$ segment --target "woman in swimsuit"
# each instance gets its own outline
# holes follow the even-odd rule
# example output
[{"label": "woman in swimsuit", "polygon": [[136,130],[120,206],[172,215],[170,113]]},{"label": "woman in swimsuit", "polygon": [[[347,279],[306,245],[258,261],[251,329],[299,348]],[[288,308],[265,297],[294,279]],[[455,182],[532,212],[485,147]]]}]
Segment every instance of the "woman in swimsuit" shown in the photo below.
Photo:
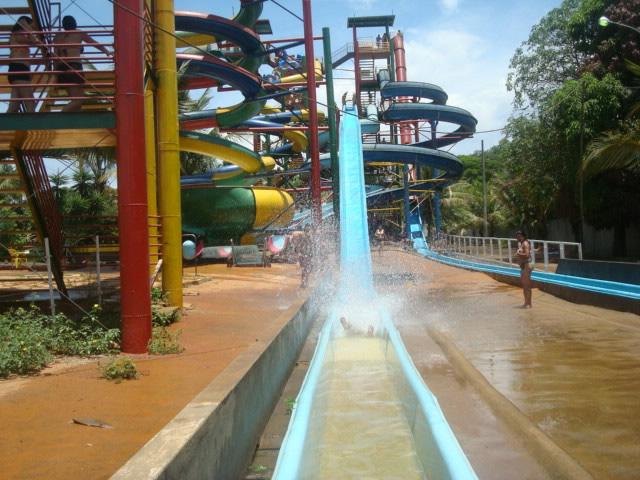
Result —
[{"label": "woman in swimsuit", "polygon": [[20,105],[26,113],[35,111],[35,101],[27,99],[33,99],[34,93],[34,87],[28,86],[32,81],[31,72],[30,47],[38,44],[38,40],[32,33],[32,26],[33,22],[31,18],[27,16],[21,16],[11,30],[10,41],[11,46],[8,81],[12,86],[11,91],[11,99],[24,99],[12,101],[7,109],[7,113],[16,113],[20,111]]},{"label": "woman in swimsuit", "polygon": [[83,43],[93,46],[107,55],[110,54],[109,50],[86,33],[77,29],[77,22],[73,16],[65,16],[62,21],[64,31],[57,33],[54,39],[55,51],[56,57],[54,66],[55,70],[60,72],[57,76],[58,83],[63,84],[67,84],[64,88],[67,90],[69,97],[75,97],[75,99],[70,101],[62,110],[66,112],[73,111],[80,111],[83,101],[80,97],[84,97],[84,87],[85,79],[82,73],[83,67],[81,56],[83,52]]},{"label": "woman in swimsuit", "polygon": [[521,231],[516,233],[516,238],[518,242],[518,248],[516,254],[516,260],[519,265],[521,270],[520,277],[524,295],[524,303],[523,308],[532,308],[532,286],[531,275],[533,268],[531,261],[531,245],[525,233]]}]

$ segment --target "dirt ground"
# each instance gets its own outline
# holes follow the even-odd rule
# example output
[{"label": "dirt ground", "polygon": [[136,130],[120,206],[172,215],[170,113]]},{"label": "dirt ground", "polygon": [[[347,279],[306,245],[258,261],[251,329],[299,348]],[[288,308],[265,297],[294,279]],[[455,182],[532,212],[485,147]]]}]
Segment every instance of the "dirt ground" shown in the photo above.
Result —
[{"label": "dirt ground", "polygon": [[[265,326],[288,321],[279,314],[296,303],[302,305],[308,292],[298,290],[299,280],[297,266],[274,264],[271,269],[251,268],[237,268],[230,270],[223,265],[199,266],[198,273],[209,281],[185,290],[186,311],[183,319],[171,328],[183,331],[180,340],[186,351],[180,355],[158,356],[138,355],[133,357],[141,375],[139,379],[118,384],[102,379],[98,366],[107,359],[65,359],[42,371],[41,375],[0,381],[0,462],[2,479],[100,479],[109,477],[170,420],[201,390],[238,355],[259,338]],[[88,418],[100,420],[114,428],[99,428],[73,424],[73,418]],[[186,270],[185,281],[193,277],[193,271]]]}]

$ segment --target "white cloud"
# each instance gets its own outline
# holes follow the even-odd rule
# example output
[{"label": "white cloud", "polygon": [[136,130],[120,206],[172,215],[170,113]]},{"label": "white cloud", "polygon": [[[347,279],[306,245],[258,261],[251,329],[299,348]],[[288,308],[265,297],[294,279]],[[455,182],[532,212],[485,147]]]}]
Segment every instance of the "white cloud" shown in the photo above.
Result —
[{"label": "white cloud", "polygon": [[[511,99],[504,86],[507,73],[508,58],[503,58],[481,37],[463,30],[442,29],[429,31],[419,30],[408,30],[405,34],[405,43],[408,79],[440,85],[449,95],[448,105],[460,107],[469,111],[478,119],[478,131],[486,130],[502,127],[509,116]],[[470,152],[480,148],[480,138],[485,139],[485,148],[495,144],[502,135],[498,134],[479,136],[475,138],[462,141],[451,150],[455,153]],[[452,125],[443,125],[442,128],[457,128]]]},{"label": "white cloud", "polygon": [[448,13],[457,10],[460,2],[460,0],[438,0],[441,9]]},{"label": "white cloud", "polygon": [[[377,0],[348,0],[349,7],[354,10],[359,14],[366,14],[368,9],[369,11],[377,2]],[[451,0],[446,0],[449,1]]]}]

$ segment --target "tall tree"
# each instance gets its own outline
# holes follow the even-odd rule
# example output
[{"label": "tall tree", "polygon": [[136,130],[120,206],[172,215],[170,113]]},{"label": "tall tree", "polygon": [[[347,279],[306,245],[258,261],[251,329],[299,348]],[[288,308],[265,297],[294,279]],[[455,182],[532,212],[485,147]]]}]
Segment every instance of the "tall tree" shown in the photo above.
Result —
[{"label": "tall tree", "polygon": [[516,51],[510,62],[510,70],[507,80],[507,89],[514,92],[514,106],[519,109],[534,111],[566,80],[577,79],[588,55],[579,49],[580,40],[572,36],[567,21],[577,12],[581,5],[582,0],[564,0],[560,6],[552,10],[542,18],[538,24],[534,25],[528,38]]}]

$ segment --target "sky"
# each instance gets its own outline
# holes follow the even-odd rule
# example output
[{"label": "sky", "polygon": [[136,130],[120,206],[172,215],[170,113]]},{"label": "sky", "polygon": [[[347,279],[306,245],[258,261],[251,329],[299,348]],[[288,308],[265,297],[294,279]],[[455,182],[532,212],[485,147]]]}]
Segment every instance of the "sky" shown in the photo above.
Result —
[{"label": "sky", "polygon": [[[433,83],[445,89],[449,96],[448,104],[466,109],[478,119],[478,132],[502,128],[512,112],[512,94],[505,89],[509,60],[518,46],[528,37],[531,27],[550,10],[560,4],[562,0],[312,0],[314,32],[319,35],[323,27],[330,27],[332,47],[334,51],[351,41],[351,31],[347,29],[347,17],[395,14],[395,23],[392,31],[399,29],[404,33],[407,62],[407,75],[409,80]],[[75,15],[81,23],[94,23],[85,13],[104,23],[112,23],[112,7],[108,0],[62,0],[63,13]],[[266,0],[262,17],[270,20],[275,35],[266,38],[302,37],[303,23],[272,1]],[[186,10],[232,17],[239,9],[239,0],[175,0],[175,10]],[[451,149],[451,153],[466,154],[479,150],[482,139],[486,149],[494,145],[501,139],[501,132],[475,134],[474,138],[462,141]],[[336,99],[344,91],[353,89],[350,71],[336,71]],[[214,96],[212,106],[227,106],[238,102],[237,94],[221,93]],[[301,16],[302,0],[277,0],[279,4]],[[362,30],[362,36],[375,37],[379,32],[375,29]],[[316,56],[322,56],[322,42],[315,42]],[[324,102],[326,98],[323,88],[318,91],[318,100]],[[347,69],[353,68],[351,62],[340,67]]]}]

